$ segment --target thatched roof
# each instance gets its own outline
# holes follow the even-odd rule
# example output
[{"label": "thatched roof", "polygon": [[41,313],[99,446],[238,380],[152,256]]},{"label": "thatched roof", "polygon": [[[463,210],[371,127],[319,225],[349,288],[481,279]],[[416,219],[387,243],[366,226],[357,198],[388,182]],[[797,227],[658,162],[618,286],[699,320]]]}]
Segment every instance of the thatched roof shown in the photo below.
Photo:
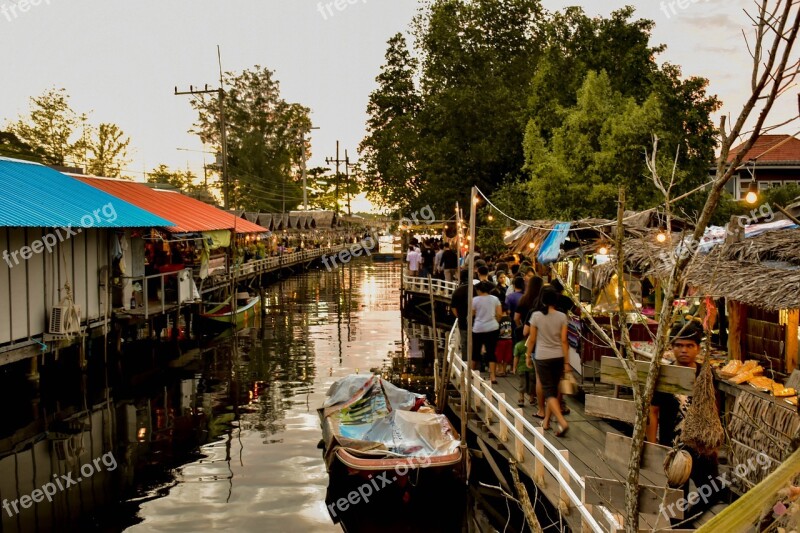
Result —
[{"label": "thatched roof", "polygon": [[333,211],[327,210],[310,210],[308,211],[291,211],[290,214],[300,216],[304,215],[309,217],[314,221],[311,226],[320,229],[330,228],[334,226],[336,221],[336,215]]},{"label": "thatched roof", "polygon": [[724,260],[720,258],[722,250],[716,250],[691,266],[687,281],[700,288],[703,293],[718,297],[723,297],[768,310],[776,310],[800,308],[800,266],[788,263],[759,263]]},{"label": "thatched roof", "polygon": [[[745,240],[717,246],[709,254],[697,256],[689,266],[685,280],[704,294],[716,297],[724,297],[768,310],[776,310],[800,308],[800,229],[771,231]],[[652,233],[639,238],[628,239],[624,244],[627,272],[634,272],[664,280],[670,277],[675,255],[674,245],[657,243]],[[593,269],[595,288],[604,288],[617,272],[614,247],[609,245],[610,261]],[[680,242],[680,235],[673,234],[672,243]]]},{"label": "thatched roof", "polygon": [[260,213],[258,217],[257,223],[263,227],[273,230],[272,226],[273,220],[273,215],[268,213]]}]

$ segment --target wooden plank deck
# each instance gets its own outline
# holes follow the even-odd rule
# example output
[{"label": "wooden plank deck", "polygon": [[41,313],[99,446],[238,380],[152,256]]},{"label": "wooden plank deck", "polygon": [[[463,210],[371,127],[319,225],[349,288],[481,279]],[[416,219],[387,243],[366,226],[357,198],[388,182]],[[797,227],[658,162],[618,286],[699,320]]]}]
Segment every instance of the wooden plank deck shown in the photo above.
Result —
[{"label": "wooden plank deck", "polygon": [[[622,431],[627,425],[620,423],[612,426],[605,419],[587,414],[583,402],[574,397],[565,397],[565,401],[571,412],[565,416],[570,425],[569,433],[563,438],[556,437],[553,430],[544,431],[545,438],[558,449],[569,453],[569,462],[581,477],[601,478],[625,482],[627,475],[625,465],[605,459],[607,434],[630,436],[630,431]],[[514,456],[514,439],[512,435],[506,443],[499,440],[500,426],[495,417],[487,427],[485,423],[485,412],[480,412],[481,421],[470,420],[470,429],[489,438],[490,445],[499,451]],[[518,375],[498,377],[498,383],[492,387],[494,391],[505,394],[506,400],[512,405],[516,405],[518,397],[517,387]],[[547,499],[558,508],[561,497],[560,489],[555,477],[544,469],[544,483],[537,485]],[[648,472],[642,469],[640,476],[640,485],[664,486],[664,474],[660,472]],[[524,449],[524,459],[517,467],[531,479],[536,480],[533,454]],[[581,531],[580,515],[573,509],[563,517],[573,531]],[[528,404],[527,399],[523,408],[524,416],[536,426],[540,426],[542,421],[534,416],[538,407]],[[664,523],[655,524],[652,520],[658,517],[651,515],[642,515],[639,529],[651,529],[655,527],[665,527]],[[607,502],[606,507],[612,512],[623,513],[624,501]],[[712,510],[705,513],[697,523],[704,523],[725,506],[715,506]],[[597,384],[597,393],[609,392],[614,388]],[[553,463],[557,460],[546,447],[543,454]],[[453,412],[459,414],[458,399],[451,401]],[[570,487],[579,495],[582,489],[573,482]],[[605,519],[595,511],[594,516],[601,522],[606,523]],[[551,420],[552,428],[556,424]],[[586,491],[591,490],[587,484]]]}]

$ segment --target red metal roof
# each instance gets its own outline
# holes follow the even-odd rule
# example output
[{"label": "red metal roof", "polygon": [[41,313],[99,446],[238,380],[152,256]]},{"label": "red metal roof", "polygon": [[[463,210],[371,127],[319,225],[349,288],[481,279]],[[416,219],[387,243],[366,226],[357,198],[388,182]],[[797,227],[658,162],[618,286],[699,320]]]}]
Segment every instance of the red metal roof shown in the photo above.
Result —
[{"label": "red metal roof", "polygon": [[[751,149],[744,157],[741,161],[746,162],[753,159],[757,160],[758,164],[800,162],[800,139],[787,135],[761,135],[756,141]],[[730,151],[728,161],[731,161],[744,145],[739,145]]]},{"label": "red metal roof", "polygon": [[270,230],[239,217],[234,216],[214,207],[174,191],[152,189],[140,183],[125,180],[71,175],[76,179],[141,208],[151,213],[169,220],[177,225],[166,228],[175,233],[182,233],[233,229],[235,225],[236,233],[264,233]]}]

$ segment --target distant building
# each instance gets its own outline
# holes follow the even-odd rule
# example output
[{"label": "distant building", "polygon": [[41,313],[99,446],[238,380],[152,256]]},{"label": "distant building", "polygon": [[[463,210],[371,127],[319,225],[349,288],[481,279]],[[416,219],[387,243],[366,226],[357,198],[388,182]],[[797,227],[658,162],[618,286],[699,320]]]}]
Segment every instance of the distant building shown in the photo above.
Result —
[{"label": "distant building", "polygon": [[[728,191],[735,199],[740,200],[746,194],[750,181],[755,179],[761,191],[771,188],[791,184],[800,185],[800,139],[789,135],[761,135],[743,158],[740,169],[726,187]],[[730,150],[728,161],[732,161],[743,145],[739,145]]]}]

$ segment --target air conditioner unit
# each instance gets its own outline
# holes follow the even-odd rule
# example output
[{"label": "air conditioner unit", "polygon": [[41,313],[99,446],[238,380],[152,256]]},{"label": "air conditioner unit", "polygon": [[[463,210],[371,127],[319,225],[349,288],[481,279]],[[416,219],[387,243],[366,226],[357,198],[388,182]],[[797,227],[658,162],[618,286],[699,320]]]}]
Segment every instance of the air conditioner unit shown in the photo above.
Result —
[{"label": "air conditioner unit", "polygon": [[[55,306],[51,309],[49,333],[54,334],[61,334],[78,333],[80,330],[80,307],[72,305],[63,305],[59,306]],[[69,319],[72,313],[72,320]]]}]

